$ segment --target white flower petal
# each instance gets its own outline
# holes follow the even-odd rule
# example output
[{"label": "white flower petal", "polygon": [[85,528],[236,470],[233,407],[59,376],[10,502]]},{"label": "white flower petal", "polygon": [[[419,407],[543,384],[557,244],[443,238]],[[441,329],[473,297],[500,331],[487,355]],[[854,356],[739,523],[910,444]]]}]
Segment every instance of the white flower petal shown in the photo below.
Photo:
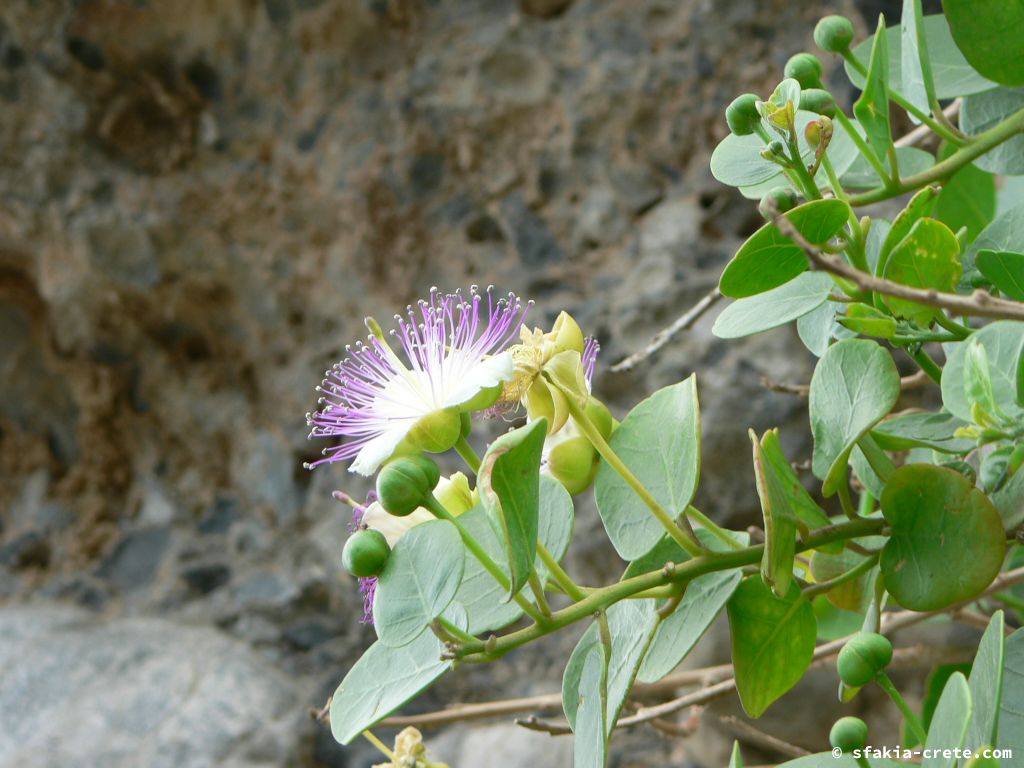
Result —
[{"label": "white flower petal", "polygon": [[362,447],[354,460],[349,467],[349,471],[366,476],[372,475],[379,467],[383,463],[394,454],[396,449],[414,425],[416,421],[408,420],[403,420],[392,426],[386,431],[369,441]]},{"label": "white flower petal", "polygon": [[392,515],[386,512],[378,502],[374,502],[366,510],[362,519],[362,524],[383,534],[389,545],[393,547],[403,534],[416,525],[435,519],[429,511],[423,508],[418,508],[408,515],[401,517]]},{"label": "white flower petal", "polygon": [[458,381],[452,383],[451,389],[446,394],[443,407],[454,407],[470,401],[485,389],[496,386],[512,378],[514,368],[511,352],[506,352],[486,358],[473,365],[468,373],[459,377]]}]

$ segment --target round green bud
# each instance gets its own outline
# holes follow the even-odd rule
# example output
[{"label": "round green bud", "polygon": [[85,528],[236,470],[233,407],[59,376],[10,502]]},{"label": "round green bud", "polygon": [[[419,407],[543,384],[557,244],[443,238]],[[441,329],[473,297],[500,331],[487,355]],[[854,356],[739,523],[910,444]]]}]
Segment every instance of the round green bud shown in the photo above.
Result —
[{"label": "round green bud", "polygon": [[820,88],[823,69],[820,60],[811,53],[804,52],[793,55],[787,62],[784,69],[784,77],[797,80],[803,89]]},{"label": "round green bud", "polygon": [[435,463],[423,456],[401,456],[391,461],[382,468],[377,476],[376,487],[379,502],[385,511],[396,516],[408,515],[422,505],[427,496],[437,484],[440,474]]},{"label": "round green bud", "polygon": [[759,210],[765,218],[771,220],[772,215],[775,211],[782,213],[790,210],[797,205],[798,199],[795,193],[788,187],[780,186],[774,188],[764,195],[759,204]]},{"label": "round green bud", "polygon": [[773,161],[780,160],[788,160],[785,153],[785,145],[777,139],[772,141],[761,150],[761,154],[762,158]]},{"label": "round green bud", "polygon": [[750,93],[746,93],[739,96],[733,100],[727,108],[725,114],[727,123],[732,133],[738,136],[748,135],[754,133],[756,126],[760,123],[761,117],[757,108],[758,96]]},{"label": "round green bud", "polygon": [[595,426],[603,438],[608,439],[613,431],[614,423],[614,418],[605,404],[592,395],[588,399],[585,411],[587,416]]},{"label": "round green bud", "polygon": [[584,492],[592,484],[597,467],[597,452],[586,437],[577,436],[558,443],[548,454],[548,468],[551,473],[566,489],[572,496]]},{"label": "round green bud", "polygon": [[845,753],[850,753],[856,750],[861,750],[867,745],[868,733],[868,728],[864,721],[855,717],[843,717],[834,724],[830,732],[830,742],[833,747]]},{"label": "round green bud", "polygon": [[814,30],[814,39],[819,48],[827,52],[837,54],[845,52],[849,47],[854,38],[854,29],[851,21],[843,16],[831,15],[825,17],[819,21]]},{"label": "round green bud", "polygon": [[799,109],[811,112],[831,118],[835,117],[836,111],[836,105],[833,97],[828,91],[818,88],[809,88],[801,92]]},{"label": "round green bud", "polygon": [[410,430],[404,441],[411,448],[432,453],[442,453],[453,447],[458,440],[462,427],[460,414],[453,409],[438,410],[421,417]]},{"label": "round green bud", "polygon": [[876,633],[860,632],[843,646],[839,653],[837,661],[837,670],[842,683],[854,688],[859,688],[874,680],[892,660],[893,650],[891,642],[885,637]]},{"label": "round green bud", "polygon": [[390,554],[391,549],[382,532],[372,529],[364,529],[355,532],[345,543],[342,554],[342,565],[353,576],[366,578],[379,575],[382,571]]}]

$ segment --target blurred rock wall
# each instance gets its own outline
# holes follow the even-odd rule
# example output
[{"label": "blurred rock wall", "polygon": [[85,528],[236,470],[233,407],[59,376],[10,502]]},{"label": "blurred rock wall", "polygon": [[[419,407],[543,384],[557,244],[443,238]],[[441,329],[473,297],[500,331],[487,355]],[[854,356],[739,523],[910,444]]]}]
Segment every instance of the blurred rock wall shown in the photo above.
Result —
[{"label": "blurred rock wall", "polygon": [[[566,308],[603,344],[596,389],[620,414],[652,390],[698,371],[706,429],[701,507],[726,524],[746,525],[756,511],[746,429],[779,426],[795,459],[808,454],[803,404],[761,388],[760,377],[806,381],[812,362],[788,330],[736,344],[714,340],[708,319],[630,375],[606,371],[710,289],[737,243],[760,224],[753,206],[711,180],[706,159],[725,129],[721,109],[741,90],[769,91],[789,54],[808,47],[814,22],[825,12],[853,12],[852,3],[763,0],[262,0],[8,0],[0,5],[0,637],[12,638],[0,653],[0,765],[363,766],[372,758],[362,746],[342,751],[305,713],[323,702],[372,633],[358,623],[358,595],[338,564],[349,516],[328,494],[337,486],[361,496],[366,486],[336,466],[308,473],[300,467],[323,447],[307,442],[304,418],[323,370],[360,336],[367,313],[384,320],[430,288],[493,284],[537,301],[531,320],[542,325]],[[461,672],[421,705],[554,690],[574,634],[495,669]],[[454,768],[478,764],[491,738],[516,745],[503,765],[564,765],[569,745],[504,725],[490,730],[452,729],[439,744]],[[616,765],[718,765],[723,741],[664,741],[639,733],[615,739]],[[589,505],[582,504],[570,567],[586,581],[610,578],[619,566]]]}]

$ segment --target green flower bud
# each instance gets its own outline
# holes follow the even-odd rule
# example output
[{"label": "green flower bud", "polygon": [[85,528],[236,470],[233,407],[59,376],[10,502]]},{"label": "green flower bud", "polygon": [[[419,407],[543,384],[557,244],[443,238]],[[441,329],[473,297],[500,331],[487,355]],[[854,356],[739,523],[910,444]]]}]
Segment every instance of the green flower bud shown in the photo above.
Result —
[{"label": "green flower bud", "polygon": [[773,208],[778,212],[782,213],[790,210],[797,205],[798,199],[795,193],[789,187],[779,186],[769,191],[761,200],[759,204],[759,210],[766,219],[771,220],[773,212]]},{"label": "green flower bud", "polygon": [[453,409],[437,410],[420,418],[406,436],[404,443],[410,448],[417,451],[425,451],[431,453],[442,453],[453,447],[458,440],[462,427],[460,414]]},{"label": "green flower bud", "polygon": [[356,532],[346,541],[342,554],[342,565],[353,576],[366,578],[379,575],[382,571],[390,554],[391,549],[382,533],[372,529],[364,529]]},{"label": "green flower bud", "polygon": [[607,406],[591,394],[584,409],[587,416],[597,429],[603,438],[608,439],[613,431],[615,420]]},{"label": "green flower bud", "polygon": [[784,69],[784,77],[797,80],[803,89],[813,89],[820,88],[823,69],[820,60],[811,53],[804,52],[793,55],[787,62]]},{"label": "green flower bud", "polygon": [[784,162],[788,161],[785,154],[785,147],[780,140],[774,140],[761,150],[761,157],[767,160],[778,162],[780,161]]},{"label": "green flower bud", "polygon": [[840,650],[837,661],[838,674],[843,683],[850,687],[859,688],[874,680],[892,660],[893,650],[891,642],[885,637],[876,633],[861,632],[856,635]]},{"label": "green flower bud", "polygon": [[817,88],[809,88],[801,92],[799,109],[811,112],[831,118],[835,117],[836,111],[836,105],[833,97],[828,91]]},{"label": "green flower bud", "polygon": [[854,31],[853,26],[849,19],[838,15],[829,15],[819,21],[814,30],[814,39],[819,48],[829,53],[840,54],[848,50],[854,38]]},{"label": "green flower bud", "polygon": [[547,465],[550,472],[566,489],[572,496],[581,493],[590,487],[596,473],[598,454],[590,442],[586,437],[578,436],[559,442],[549,453]]},{"label": "green flower bud", "polygon": [[410,514],[420,506],[439,481],[440,474],[436,464],[423,456],[401,456],[391,461],[382,468],[377,476],[376,487],[379,502],[385,511],[392,515],[403,516]]},{"label": "green flower bud", "polygon": [[863,720],[855,717],[843,717],[834,724],[830,732],[830,742],[833,747],[845,753],[850,753],[856,750],[861,750],[867,745],[868,729]]},{"label": "green flower bud", "polygon": [[730,103],[725,112],[726,121],[733,135],[742,136],[754,133],[761,119],[757,106],[759,99],[755,94],[746,93],[739,96]]}]

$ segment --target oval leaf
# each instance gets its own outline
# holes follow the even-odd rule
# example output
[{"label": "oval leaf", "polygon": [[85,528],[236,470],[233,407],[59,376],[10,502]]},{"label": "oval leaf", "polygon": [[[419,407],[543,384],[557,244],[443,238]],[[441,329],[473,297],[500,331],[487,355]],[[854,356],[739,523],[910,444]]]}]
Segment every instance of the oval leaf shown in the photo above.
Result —
[{"label": "oval leaf", "polygon": [[[972,137],[993,127],[1015,112],[1024,107],[1024,88],[996,88],[992,90],[966,97],[961,108],[960,125],[963,131]],[[1024,135],[1017,134],[972,161],[977,167],[990,172],[1014,175],[1024,174]]]},{"label": "oval leaf", "polygon": [[[700,418],[695,375],[683,382],[661,389],[635,407],[615,431],[609,441],[613,450],[670,515],[678,517],[691,502],[698,483],[700,467]],[[649,551],[666,531],[645,504],[615,470],[602,460],[595,481],[595,497],[601,518],[609,537],[617,552],[626,560],[632,560]]]},{"label": "oval leaf", "polygon": [[[736,298],[751,296],[785,284],[807,269],[809,260],[800,248],[770,222],[753,234],[741,247],[722,274],[719,287],[724,295]],[[783,214],[808,241],[815,245],[823,244],[840,232],[848,220],[850,210],[847,204],[838,199],[811,201]]]},{"label": "oval leaf", "polygon": [[[330,711],[330,726],[334,738],[342,744],[347,744],[432,684],[452,668],[452,662],[441,658],[444,649],[439,639],[430,630],[424,630],[414,641],[400,648],[387,647],[378,641],[360,656],[336,690],[331,700]],[[465,614],[454,607],[445,616],[457,626],[465,626]]]},{"label": "oval leaf", "polygon": [[832,345],[818,362],[810,384],[809,411],[814,444],[812,467],[814,475],[823,481],[823,493],[827,498],[837,491],[840,483],[845,481],[848,456],[857,440],[887,414],[895,404],[900,392],[899,374],[889,353],[872,340],[848,339]]},{"label": "oval leaf", "polygon": [[1024,0],[944,0],[943,5],[955,42],[968,62],[982,75],[1003,85],[1024,85],[1024,50],[1010,41],[1019,41],[1024,32]]},{"label": "oval leaf", "polygon": [[1019,253],[986,249],[978,252],[975,263],[979,270],[991,284],[1009,298],[1019,301],[1024,301],[1024,253]]},{"label": "oval leaf", "polygon": [[783,325],[808,313],[825,302],[835,282],[827,273],[815,272],[805,272],[782,286],[754,296],[737,300],[725,308],[715,321],[712,332],[720,338],[736,338],[754,334]]},{"label": "oval leaf", "polygon": [[954,750],[963,746],[972,710],[971,694],[967,681],[962,672],[955,672],[947,681],[932,718],[925,746],[930,755],[921,762],[922,768],[955,768],[957,761],[955,754],[945,755],[946,750]]},{"label": "oval leaf", "polygon": [[778,598],[756,576],[742,581],[727,606],[732,639],[732,654],[737,688],[744,711],[756,719],[776,700],[792,688],[801,678],[811,662],[816,640],[816,622],[812,606],[801,594],[795,583],[785,598]]},{"label": "oval leaf", "polygon": [[964,746],[974,752],[984,746],[996,744],[1000,729],[999,716],[1004,687],[1005,623],[1003,611],[997,611],[992,617],[979,645],[970,674],[969,683],[972,710]]},{"label": "oval leaf", "polygon": [[1005,536],[999,516],[989,499],[960,474],[951,469],[925,464],[910,464],[897,469],[890,478],[881,499],[882,511],[891,528],[891,536],[881,554],[880,565],[887,590],[903,607],[918,611],[936,610],[970,598],[985,589],[999,572],[1005,552]]},{"label": "oval leaf", "polygon": [[414,640],[430,622],[442,614],[452,601],[458,589],[463,575],[465,552],[458,530],[452,523],[435,519],[413,527],[402,536],[396,544],[378,581],[373,604],[374,626],[381,644],[393,647],[399,647]]},{"label": "oval leaf", "polygon": [[578,684],[575,690],[577,716],[574,728],[574,768],[603,768],[607,762],[607,746],[606,697],[607,663],[603,647],[599,643],[589,648],[582,664]]},{"label": "oval leaf", "polygon": [[[886,263],[884,276],[889,280],[912,287],[949,292],[955,291],[961,277],[960,245],[956,235],[943,223],[935,219],[923,218],[915,223],[905,238],[894,247]],[[906,318],[922,327],[927,327],[942,310],[938,308],[888,296],[885,300],[895,316]]]}]

